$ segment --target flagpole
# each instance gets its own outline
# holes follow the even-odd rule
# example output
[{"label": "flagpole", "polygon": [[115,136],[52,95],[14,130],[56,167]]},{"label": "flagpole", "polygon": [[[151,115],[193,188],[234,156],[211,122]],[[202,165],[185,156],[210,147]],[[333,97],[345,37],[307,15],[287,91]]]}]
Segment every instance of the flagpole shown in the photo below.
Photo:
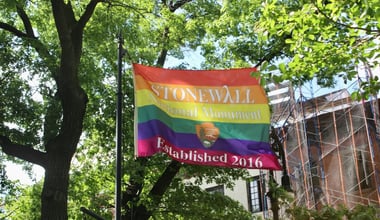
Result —
[{"label": "flagpole", "polygon": [[121,196],[122,162],[122,107],[122,57],[124,56],[123,47],[123,39],[120,31],[118,38],[118,65],[117,88],[117,100],[116,131],[116,136],[117,134],[116,143],[116,181],[115,198],[116,196],[115,205],[115,220],[121,220]]}]

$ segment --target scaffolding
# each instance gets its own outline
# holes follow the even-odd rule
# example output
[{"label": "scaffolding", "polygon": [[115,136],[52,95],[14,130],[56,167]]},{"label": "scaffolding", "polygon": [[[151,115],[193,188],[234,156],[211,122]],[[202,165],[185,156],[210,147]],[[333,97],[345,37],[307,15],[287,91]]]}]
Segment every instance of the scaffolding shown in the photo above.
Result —
[{"label": "scaffolding", "polygon": [[359,88],[360,78],[345,88],[315,97],[313,86],[305,87],[296,87],[289,82],[269,86],[269,95],[272,111],[272,124],[285,151],[287,173],[290,177],[291,187],[295,195],[296,205],[317,209],[325,205],[335,206],[341,204],[351,209],[358,204],[368,204],[380,206],[380,135],[378,99],[373,97],[365,101],[352,101],[349,91]]}]

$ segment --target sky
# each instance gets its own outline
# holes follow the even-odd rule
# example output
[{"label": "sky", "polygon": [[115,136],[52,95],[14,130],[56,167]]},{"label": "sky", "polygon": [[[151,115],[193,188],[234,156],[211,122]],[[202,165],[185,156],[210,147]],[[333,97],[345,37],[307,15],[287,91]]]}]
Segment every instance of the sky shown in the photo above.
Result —
[{"label": "sky", "polygon": [[[27,175],[25,171],[22,170],[22,166],[11,162],[6,162],[6,173],[9,179],[14,181],[19,180],[21,184],[26,185],[31,185],[34,183],[32,179]],[[35,165],[33,167],[33,172],[34,176],[37,181],[43,178],[44,173],[44,169],[42,167]]]}]

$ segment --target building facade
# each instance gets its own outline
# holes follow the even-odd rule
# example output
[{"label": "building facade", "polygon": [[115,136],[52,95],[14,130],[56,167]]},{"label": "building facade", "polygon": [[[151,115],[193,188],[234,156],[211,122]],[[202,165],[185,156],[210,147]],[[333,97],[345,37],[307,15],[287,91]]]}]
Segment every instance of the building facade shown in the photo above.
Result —
[{"label": "building facade", "polygon": [[[239,202],[245,209],[249,211],[255,216],[261,217],[263,219],[270,219],[272,215],[270,208],[270,200],[267,195],[268,191],[269,172],[266,170],[249,170],[250,178],[246,179],[247,180],[241,179],[236,181],[233,189],[230,189],[223,185],[218,185],[214,183],[204,184],[199,187],[204,189],[210,193],[220,193],[229,197]],[[280,172],[275,172],[275,178],[279,178]]]},{"label": "building facade", "polygon": [[278,92],[273,95],[272,100],[283,100],[272,103],[272,121],[276,128],[276,132],[284,148],[286,157],[287,171],[290,177],[291,187],[296,199],[296,205],[303,206],[313,209],[318,209],[325,205],[335,206],[342,205],[352,208],[359,204],[380,206],[380,134],[379,105],[378,99],[373,97],[368,100],[358,101],[352,100],[347,88],[316,97],[306,98],[299,89],[297,98],[292,86],[274,89]]},{"label": "building facade", "polygon": [[[359,204],[380,207],[380,126],[379,101],[376,97],[361,101],[351,100],[350,88],[346,88],[314,97],[306,97],[301,88],[296,89],[287,83],[281,85],[277,85],[270,88],[269,97],[271,101],[272,115],[271,120],[276,137],[284,151],[286,172],[289,177],[291,190],[294,196],[294,205],[317,210],[326,205],[334,207],[341,205],[352,208]],[[238,201],[248,210],[264,219],[271,219],[272,215],[268,193],[269,170],[249,170],[251,179],[237,181],[233,190],[213,184],[207,184],[200,186],[208,191],[222,193]],[[279,184],[285,173],[280,171],[274,173],[275,178]],[[281,210],[280,215],[284,215],[284,210]]]}]

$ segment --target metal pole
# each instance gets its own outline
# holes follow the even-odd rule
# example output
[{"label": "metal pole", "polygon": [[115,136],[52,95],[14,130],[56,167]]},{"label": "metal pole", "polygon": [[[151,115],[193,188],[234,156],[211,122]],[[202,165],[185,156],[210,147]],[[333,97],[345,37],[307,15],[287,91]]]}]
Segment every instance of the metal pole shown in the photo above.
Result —
[{"label": "metal pole", "polygon": [[90,210],[86,209],[85,207],[81,207],[80,210],[84,213],[92,217],[97,220],[106,220],[103,218],[99,215],[98,215]]},{"label": "metal pole", "polygon": [[116,213],[115,220],[121,220],[121,190],[122,168],[122,113],[122,58],[124,54],[123,49],[123,40],[120,32],[119,34],[118,39],[118,66],[117,89],[117,100],[116,131],[116,136],[117,134],[116,143],[116,187],[115,192],[116,196],[115,205],[116,210],[115,215]]}]

